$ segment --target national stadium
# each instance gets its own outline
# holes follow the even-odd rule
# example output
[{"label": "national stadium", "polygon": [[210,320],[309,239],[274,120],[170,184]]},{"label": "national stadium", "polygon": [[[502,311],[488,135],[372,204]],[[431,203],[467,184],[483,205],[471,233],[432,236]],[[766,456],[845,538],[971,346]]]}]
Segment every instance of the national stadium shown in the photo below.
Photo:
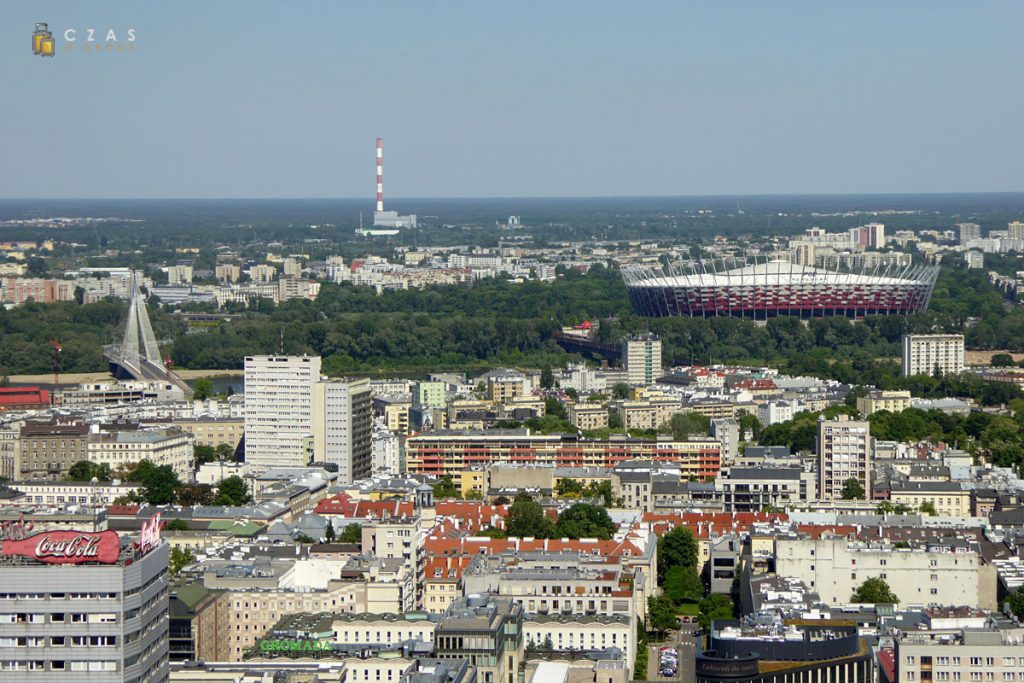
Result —
[{"label": "national stadium", "polygon": [[938,274],[939,266],[922,264],[905,266],[885,265],[857,270],[820,268],[779,259],[765,260],[729,258],[681,262],[663,268],[632,265],[623,267],[622,272],[633,311],[639,315],[654,317],[674,316],[691,317],[729,317],[762,320],[780,316],[791,316],[803,319],[830,317],[860,318],[872,315],[905,315],[923,312],[927,308]]}]

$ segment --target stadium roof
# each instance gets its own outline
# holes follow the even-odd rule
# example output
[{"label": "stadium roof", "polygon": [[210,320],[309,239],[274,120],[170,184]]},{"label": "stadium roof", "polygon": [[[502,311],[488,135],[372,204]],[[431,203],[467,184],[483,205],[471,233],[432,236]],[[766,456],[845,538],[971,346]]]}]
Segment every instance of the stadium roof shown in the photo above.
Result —
[{"label": "stadium roof", "polygon": [[[635,273],[629,284],[634,286],[687,287],[733,287],[754,285],[769,286],[813,285],[861,285],[890,286],[911,284],[915,281],[909,278],[861,273],[848,273],[832,271],[779,259],[722,271],[658,276],[653,272],[648,271],[653,277],[642,271]],[[918,280],[922,285],[928,280]]]}]

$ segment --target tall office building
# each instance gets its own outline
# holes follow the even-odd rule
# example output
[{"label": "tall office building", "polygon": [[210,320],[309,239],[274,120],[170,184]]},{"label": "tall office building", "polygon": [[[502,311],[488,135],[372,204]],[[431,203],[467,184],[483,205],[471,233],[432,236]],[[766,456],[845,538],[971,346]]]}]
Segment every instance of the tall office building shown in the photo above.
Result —
[{"label": "tall office building", "polygon": [[308,463],[308,452],[306,445],[313,434],[313,407],[314,387],[320,378],[321,358],[312,356],[253,356],[245,358],[245,440],[246,460],[258,473],[272,467],[289,466],[302,466]]},{"label": "tall office building", "polygon": [[959,244],[964,245],[969,241],[975,239],[979,239],[981,236],[981,226],[973,223],[961,223],[956,226],[958,230]]},{"label": "tall office building", "polygon": [[1008,236],[1012,239],[1024,239],[1024,222],[1018,221],[1013,221],[1008,223]]},{"label": "tall office building", "polygon": [[901,364],[903,376],[907,377],[919,374],[933,375],[937,369],[944,375],[961,373],[964,369],[964,335],[960,334],[938,335],[904,335],[902,339],[902,355]]},{"label": "tall office building", "polygon": [[313,440],[315,461],[337,464],[340,483],[348,483],[371,476],[372,470],[372,432],[373,422],[369,379],[359,379],[319,381],[314,387],[313,410]]},{"label": "tall office building", "polygon": [[115,531],[92,532],[64,530],[35,533],[22,524],[6,529],[0,564],[0,682],[14,681],[119,683],[124,682],[161,683],[169,680],[169,619],[168,568],[169,546],[159,538],[159,515],[146,524],[137,543],[119,538]]},{"label": "tall office building", "polygon": [[622,361],[627,374],[629,384],[647,386],[655,383],[662,373],[662,347],[660,339],[653,335],[638,335],[625,339],[622,343]]},{"label": "tall office building", "polygon": [[871,474],[874,446],[874,440],[870,433],[869,423],[865,420],[854,420],[846,415],[838,415],[835,420],[818,419],[818,455],[819,497],[826,500],[842,498],[843,487],[850,478],[855,479],[863,487],[866,496],[870,499],[871,487]]}]

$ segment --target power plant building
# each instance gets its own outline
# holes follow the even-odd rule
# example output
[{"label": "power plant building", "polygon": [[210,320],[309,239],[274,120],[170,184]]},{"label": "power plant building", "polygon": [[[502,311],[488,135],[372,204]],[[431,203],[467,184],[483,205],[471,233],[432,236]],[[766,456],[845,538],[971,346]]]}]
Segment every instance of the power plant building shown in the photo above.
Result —
[{"label": "power plant building", "polygon": [[417,215],[401,215],[396,211],[388,211],[384,210],[383,189],[383,162],[382,158],[383,144],[382,138],[376,138],[376,162],[377,166],[376,195],[376,207],[373,223],[374,227],[395,229],[406,228],[415,228],[417,224]]}]

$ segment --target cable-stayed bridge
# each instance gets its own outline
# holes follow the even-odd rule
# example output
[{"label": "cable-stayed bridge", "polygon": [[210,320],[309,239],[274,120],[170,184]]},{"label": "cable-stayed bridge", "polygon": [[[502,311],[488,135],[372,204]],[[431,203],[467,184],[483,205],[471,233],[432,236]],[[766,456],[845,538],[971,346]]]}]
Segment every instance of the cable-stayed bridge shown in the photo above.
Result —
[{"label": "cable-stayed bridge", "polygon": [[133,274],[130,287],[132,293],[129,305],[129,312],[122,343],[118,345],[110,345],[104,348],[104,357],[108,361],[111,373],[118,379],[131,379],[150,382],[159,382],[173,385],[182,391],[184,395],[191,395],[191,389],[183,380],[167,367],[161,356],[141,291]]}]

